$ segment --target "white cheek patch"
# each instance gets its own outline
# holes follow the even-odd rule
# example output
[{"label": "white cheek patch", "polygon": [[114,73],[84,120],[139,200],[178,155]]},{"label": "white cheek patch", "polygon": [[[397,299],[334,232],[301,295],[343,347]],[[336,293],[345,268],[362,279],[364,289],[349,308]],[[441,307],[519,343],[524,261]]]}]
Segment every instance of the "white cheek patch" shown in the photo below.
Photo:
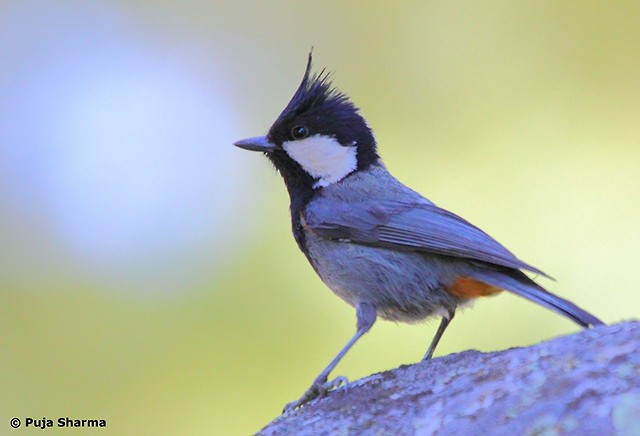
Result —
[{"label": "white cheek patch", "polygon": [[350,146],[342,146],[335,138],[317,134],[304,139],[284,142],[282,147],[290,157],[301,165],[303,169],[313,177],[319,179],[313,187],[325,187],[342,179],[357,168],[357,150],[355,144]]}]

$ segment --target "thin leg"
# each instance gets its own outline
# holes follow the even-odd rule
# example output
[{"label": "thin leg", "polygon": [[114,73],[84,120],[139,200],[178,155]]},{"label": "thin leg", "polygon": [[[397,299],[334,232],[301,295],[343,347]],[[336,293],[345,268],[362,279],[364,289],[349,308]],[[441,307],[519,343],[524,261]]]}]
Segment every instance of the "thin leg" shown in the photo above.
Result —
[{"label": "thin leg", "polygon": [[285,413],[294,410],[302,405],[315,398],[326,393],[331,389],[339,386],[347,379],[343,377],[339,377],[329,383],[327,380],[329,375],[352,346],[356,343],[358,339],[368,331],[376,321],[376,312],[374,307],[367,303],[359,303],[356,308],[357,322],[357,330],[355,334],[321,373],[316,378],[307,391],[297,400],[286,405],[283,411]]},{"label": "thin leg", "polygon": [[450,309],[448,315],[448,317],[443,315],[441,322],[435,335],[431,342],[427,351],[422,360],[424,361],[431,359],[438,344],[442,336],[455,314],[455,309]]}]

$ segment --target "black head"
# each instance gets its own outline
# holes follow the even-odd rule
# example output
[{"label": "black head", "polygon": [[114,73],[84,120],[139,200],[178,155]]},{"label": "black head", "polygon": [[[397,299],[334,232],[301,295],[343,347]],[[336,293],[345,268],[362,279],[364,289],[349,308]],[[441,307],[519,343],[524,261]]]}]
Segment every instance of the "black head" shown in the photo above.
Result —
[{"label": "black head", "polygon": [[291,100],[274,123],[265,137],[251,138],[234,143],[239,147],[256,151],[263,151],[281,173],[290,192],[301,190],[316,190],[337,182],[352,173],[366,169],[380,160],[377,154],[375,139],[371,130],[357,108],[346,95],[334,88],[324,70],[311,76],[312,54],[309,53],[307,65],[303,79]]}]

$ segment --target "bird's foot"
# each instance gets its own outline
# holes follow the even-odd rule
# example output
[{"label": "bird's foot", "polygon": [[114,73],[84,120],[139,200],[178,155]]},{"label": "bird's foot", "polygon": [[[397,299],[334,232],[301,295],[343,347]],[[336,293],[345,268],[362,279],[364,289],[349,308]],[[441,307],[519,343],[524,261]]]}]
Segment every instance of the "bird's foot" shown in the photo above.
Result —
[{"label": "bird's foot", "polygon": [[348,383],[347,377],[339,376],[330,381],[327,381],[326,377],[317,379],[313,383],[298,400],[286,404],[283,410],[283,414],[286,414],[300,407],[306,403],[314,399],[325,395],[330,391]]}]

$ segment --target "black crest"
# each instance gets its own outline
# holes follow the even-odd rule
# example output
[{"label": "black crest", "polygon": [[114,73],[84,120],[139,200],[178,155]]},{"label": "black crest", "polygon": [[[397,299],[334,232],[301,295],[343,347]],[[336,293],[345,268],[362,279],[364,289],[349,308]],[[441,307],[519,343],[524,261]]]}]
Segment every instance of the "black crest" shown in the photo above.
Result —
[{"label": "black crest", "polygon": [[268,136],[272,143],[279,145],[286,141],[292,140],[291,129],[298,125],[303,125],[308,128],[310,134],[319,134],[336,138],[342,146],[357,146],[359,169],[364,169],[377,160],[376,145],[374,137],[365,120],[359,113],[359,109],[352,103],[347,95],[342,93],[332,85],[330,73],[323,69],[318,73],[312,75],[312,52],[310,52],[302,81],[290,101],[270,129]]},{"label": "black crest", "polygon": [[274,127],[293,119],[297,116],[305,113],[315,108],[325,106],[325,109],[342,107],[342,112],[358,112],[358,109],[350,102],[349,98],[333,86],[330,78],[331,74],[324,69],[316,73],[311,76],[312,64],[312,50],[308,55],[308,60],[303,78],[299,86],[290,101],[275,122]]}]

